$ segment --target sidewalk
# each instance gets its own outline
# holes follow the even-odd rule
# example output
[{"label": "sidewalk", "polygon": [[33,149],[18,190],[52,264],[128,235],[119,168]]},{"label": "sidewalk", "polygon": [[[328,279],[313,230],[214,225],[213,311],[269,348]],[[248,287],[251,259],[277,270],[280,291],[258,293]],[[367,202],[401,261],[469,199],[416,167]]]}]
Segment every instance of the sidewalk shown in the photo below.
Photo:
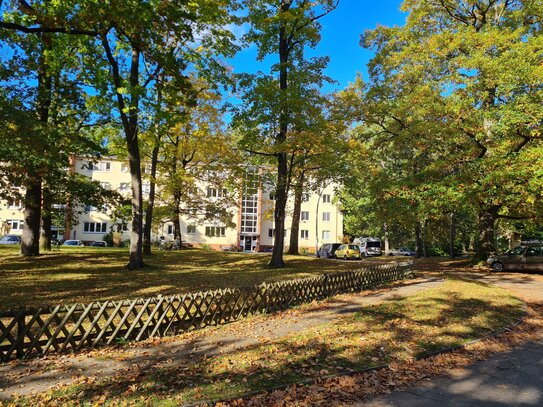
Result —
[{"label": "sidewalk", "polygon": [[184,334],[176,337],[150,340],[146,342],[136,343],[118,350],[109,348],[94,350],[75,355],[51,355],[46,358],[12,362],[8,364],[0,365],[0,401],[8,399],[16,394],[25,395],[42,392],[60,384],[70,384],[82,376],[103,379],[108,377],[126,375],[135,370],[146,371],[158,365],[181,368],[189,362],[193,363],[220,354],[227,354],[266,341],[283,337],[311,326],[325,323],[350,313],[358,311],[360,307],[393,298],[410,296],[427,289],[440,285],[444,281],[436,276],[414,280],[409,280],[390,288],[356,294],[341,295],[322,302],[309,304],[299,309],[292,309],[279,314],[258,316],[227,325]]},{"label": "sidewalk", "polygon": [[[407,407],[415,406],[419,407],[436,406],[543,406],[543,334],[542,332],[541,339],[527,344],[510,352],[496,354],[487,360],[475,363],[467,368],[453,371],[447,376],[438,378],[406,391],[398,391],[383,397],[378,397],[372,400],[353,404],[353,406],[388,407],[394,406]],[[543,276],[512,273],[480,274],[475,273],[465,273],[466,277],[505,288],[515,293],[527,301],[536,302],[543,302]]]}]

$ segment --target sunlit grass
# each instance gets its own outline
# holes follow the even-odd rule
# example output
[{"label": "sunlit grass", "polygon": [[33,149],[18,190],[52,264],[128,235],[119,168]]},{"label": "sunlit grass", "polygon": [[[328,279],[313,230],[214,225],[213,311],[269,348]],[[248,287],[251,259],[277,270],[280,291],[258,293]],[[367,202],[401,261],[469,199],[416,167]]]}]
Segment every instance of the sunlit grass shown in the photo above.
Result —
[{"label": "sunlit grass", "polygon": [[170,294],[229,287],[247,286],[286,279],[309,277],[327,272],[343,271],[362,267],[360,262],[333,261],[306,256],[284,256],[287,266],[281,270],[267,267],[271,255],[209,251],[196,249],[177,251],[158,251],[144,260],[150,266],[138,271],[130,271],[125,267],[128,261],[128,249],[106,248],[78,248],[64,247],[36,258],[21,258],[18,247],[0,247],[0,277],[2,281],[2,294],[0,298],[0,310],[23,305],[37,305],[94,301],[98,300],[131,298],[161,294]]}]

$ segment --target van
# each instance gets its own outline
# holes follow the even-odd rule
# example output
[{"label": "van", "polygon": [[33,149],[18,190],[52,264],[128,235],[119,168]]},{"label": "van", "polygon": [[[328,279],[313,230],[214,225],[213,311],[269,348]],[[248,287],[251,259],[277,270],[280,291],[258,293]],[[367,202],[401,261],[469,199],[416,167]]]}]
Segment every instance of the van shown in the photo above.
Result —
[{"label": "van", "polygon": [[361,256],[367,257],[370,256],[382,256],[381,240],[379,238],[369,237],[361,237],[354,239],[353,244],[358,245],[360,249]]}]

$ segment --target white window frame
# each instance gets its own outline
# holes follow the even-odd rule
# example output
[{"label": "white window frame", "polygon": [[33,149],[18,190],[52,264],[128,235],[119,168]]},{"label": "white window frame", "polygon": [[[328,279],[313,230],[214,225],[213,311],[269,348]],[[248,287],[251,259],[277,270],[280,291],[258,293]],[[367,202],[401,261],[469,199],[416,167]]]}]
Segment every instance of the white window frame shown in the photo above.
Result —
[{"label": "white window frame", "polygon": [[205,226],[205,236],[210,237],[225,237],[226,233],[225,234],[226,228],[225,226]]},{"label": "white window frame", "polygon": [[24,228],[24,220],[20,219],[8,219],[6,222],[10,227],[11,230],[23,230]]},{"label": "white window frame", "polygon": [[306,240],[310,239],[309,238],[309,230],[306,230],[302,229],[301,232],[300,238]]},{"label": "white window frame", "polygon": [[322,215],[322,221],[325,222],[330,222],[331,220],[331,213],[329,212],[323,212]]},{"label": "white window frame", "polygon": [[107,222],[84,222],[83,227],[83,232],[86,233],[96,233],[94,234],[103,233],[107,233]]},{"label": "white window frame", "polygon": [[186,233],[192,235],[196,234],[196,225],[194,224],[188,224],[187,226]]},{"label": "white window frame", "polygon": [[323,193],[322,198],[323,203],[331,203],[331,195],[329,194],[324,194]]},{"label": "white window frame", "polygon": [[331,232],[328,230],[323,230],[322,233],[322,240],[325,241],[330,241],[331,239]]},{"label": "white window frame", "polygon": [[309,211],[301,211],[301,221],[309,221],[310,213]]}]

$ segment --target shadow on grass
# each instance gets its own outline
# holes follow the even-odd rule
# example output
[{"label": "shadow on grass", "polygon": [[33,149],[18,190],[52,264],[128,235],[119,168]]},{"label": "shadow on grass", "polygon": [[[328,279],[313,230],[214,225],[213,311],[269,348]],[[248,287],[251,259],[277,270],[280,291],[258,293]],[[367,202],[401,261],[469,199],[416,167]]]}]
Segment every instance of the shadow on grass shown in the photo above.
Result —
[{"label": "shadow on grass", "polygon": [[228,340],[205,348],[197,354],[193,352],[186,353],[188,348],[181,348],[160,360],[139,356],[130,357],[123,362],[128,366],[139,366],[125,374],[95,383],[69,387],[56,395],[63,401],[71,400],[76,392],[80,402],[91,402],[98,396],[106,393],[117,400],[129,400],[141,397],[156,397],[179,401],[192,401],[202,399],[228,399],[245,393],[264,390],[329,375],[343,374],[393,362],[408,362],[428,352],[456,346],[504,328],[517,320],[522,314],[521,304],[513,298],[491,288],[473,284],[470,288],[477,287],[472,295],[467,297],[462,289],[469,283],[452,282],[453,286],[442,290],[430,290],[425,294],[366,307],[354,316],[345,317],[336,322],[319,326],[278,340],[237,348],[227,349],[234,342]]}]

